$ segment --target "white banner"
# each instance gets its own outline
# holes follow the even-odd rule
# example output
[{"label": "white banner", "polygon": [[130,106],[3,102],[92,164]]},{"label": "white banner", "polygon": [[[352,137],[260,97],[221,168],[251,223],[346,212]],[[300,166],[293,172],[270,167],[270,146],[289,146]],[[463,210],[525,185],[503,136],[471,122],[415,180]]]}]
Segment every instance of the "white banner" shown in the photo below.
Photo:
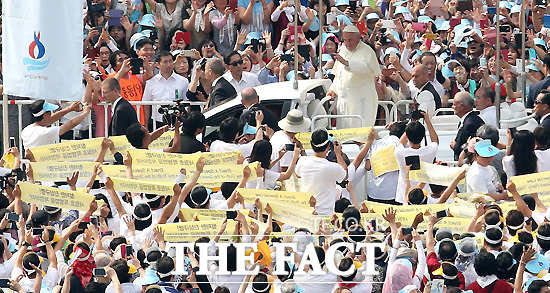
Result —
[{"label": "white banner", "polygon": [[3,66],[4,90],[5,94],[34,98],[74,101],[81,101],[83,92],[82,79],[83,67],[82,63],[83,45],[83,14],[82,1],[68,0],[3,0],[3,34],[2,38],[3,54],[2,62]]}]

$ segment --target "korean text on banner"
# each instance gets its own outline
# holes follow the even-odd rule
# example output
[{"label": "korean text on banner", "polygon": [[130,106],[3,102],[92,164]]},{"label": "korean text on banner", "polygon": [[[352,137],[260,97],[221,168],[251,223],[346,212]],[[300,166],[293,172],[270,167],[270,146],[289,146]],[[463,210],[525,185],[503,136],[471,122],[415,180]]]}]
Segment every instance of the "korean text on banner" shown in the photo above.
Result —
[{"label": "korean text on banner", "polygon": [[40,181],[66,181],[67,178],[72,176],[73,172],[79,171],[79,180],[87,180],[91,177],[93,172],[94,166],[98,164],[93,162],[83,162],[79,163],[75,162],[62,162],[58,163],[52,162],[31,162],[30,164],[32,168],[34,179]]},{"label": "korean text on banner", "polygon": [[21,190],[21,197],[23,201],[40,205],[45,205],[59,207],[69,210],[73,209],[81,211],[88,211],[90,203],[95,199],[94,196],[86,193],[49,187],[23,182],[18,182]]},{"label": "korean text on banner", "polygon": [[263,204],[268,203],[277,203],[289,206],[295,207],[297,206],[306,208],[310,208],[309,199],[310,201],[311,194],[307,193],[293,192],[279,191],[269,190],[249,189],[241,188],[237,190],[242,197],[243,197],[246,202],[254,203],[256,198],[260,198],[260,199]]},{"label": "korean text on banner", "polygon": [[390,146],[385,148],[381,149],[376,152],[371,156],[370,160],[374,174],[377,177],[388,172],[400,169],[395,156],[395,146]]},{"label": "korean text on banner", "polygon": [[132,158],[133,164],[137,165],[154,166],[176,166],[180,168],[195,168],[196,161],[201,157],[201,153],[189,154],[166,153],[146,150],[136,149],[128,149],[129,152]]},{"label": "korean text on banner", "polygon": [[518,193],[521,194],[537,193],[548,192],[550,189],[550,171],[546,171],[548,172],[543,172],[526,175],[514,176],[509,179],[516,185]]},{"label": "korean text on banner", "polygon": [[[204,221],[197,221],[178,223],[173,223],[157,225],[157,226],[164,236],[166,242],[191,242],[196,240],[202,236],[208,236],[212,237],[217,234],[219,227],[222,224],[223,220],[208,220]],[[235,229],[236,222],[228,219],[226,228],[223,235],[229,235],[233,233]],[[226,239],[227,237],[221,237]]]},{"label": "korean text on banner", "polygon": [[36,162],[58,162],[81,161],[91,161],[95,159],[100,151],[103,138],[94,138],[92,139],[69,141],[65,141],[61,143],[36,147],[29,149],[33,155]]},{"label": "korean text on banner", "polygon": [[114,189],[118,191],[134,192],[141,193],[147,193],[165,195],[171,195],[174,193],[173,189],[174,183],[153,182],[149,182],[135,179],[131,179],[111,177],[114,184]]},{"label": "korean text on banner", "polygon": [[465,168],[459,167],[452,167],[433,164],[421,162],[421,166],[420,170],[410,170],[410,179],[422,182],[436,184],[444,186],[449,186],[454,180]]},{"label": "korean text on banner", "polygon": [[83,16],[82,1],[66,0],[53,0],[49,1],[37,0],[4,0],[3,5],[3,45],[3,62],[4,94],[26,97],[56,100],[78,101],[82,100],[82,54],[83,40],[82,36],[83,26]]},{"label": "korean text on banner", "polygon": [[[146,166],[140,165],[132,165],[132,170],[134,178],[139,180],[161,182],[169,182],[173,183],[178,176],[180,172],[181,168],[173,166],[158,166],[150,165]],[[103,165],[102,168],[107,175],[111,177],[126,178],[126,167],[123,165]],[[188,171],[186,178],[190,177]]]},{"label": "korean text on banner", "polygon": [[[337,141],[343,143],[351,140],[364,142],[367,138],[372,128],[373,127],[364,127],[360,128],[353,128],[334,130],[329,130],[328,133]],[[296,133],[296,138],[302,143],[303,147],[307,149],[311,149],[311,145],[310,142],[312,133]]]}]

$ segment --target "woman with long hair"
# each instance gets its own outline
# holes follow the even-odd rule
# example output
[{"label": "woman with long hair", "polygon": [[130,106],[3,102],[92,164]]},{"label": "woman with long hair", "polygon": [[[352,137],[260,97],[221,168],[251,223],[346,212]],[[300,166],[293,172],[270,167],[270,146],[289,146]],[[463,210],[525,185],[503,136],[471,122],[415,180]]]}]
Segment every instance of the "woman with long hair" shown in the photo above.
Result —
[{"label": "woman with long hair", "polygon": [[247,159],[248,163],[259,162],[258,171],[258,179],[247,181],[246,188],[253,189],[274,189],[277,181],[283,181],[289,179],[294,172],[294,169],[300,156],[301,149],[297,147],[294,148],[292,159],[291,163],[288,168],[283,174],[269,169],[278,162],[286,152],[285,150],[281,150],[277,159],[272,162],[271,160],[272,148],[271,143],[266,140],[259,140],[254,145],[250,157]]},{"label": "woman with long hair", "polygon": [[509,151],[508,155],[503,158],[503,171],[507,174],[508,178],[512,176],[529,174],[537,172],[537,164],[538,160],[535,151],[535,135],[531,132],[527,130],[521,130],[516,132],[512,140],[509,132],[509,142],[511,139],[511,144],[508,150]]}]

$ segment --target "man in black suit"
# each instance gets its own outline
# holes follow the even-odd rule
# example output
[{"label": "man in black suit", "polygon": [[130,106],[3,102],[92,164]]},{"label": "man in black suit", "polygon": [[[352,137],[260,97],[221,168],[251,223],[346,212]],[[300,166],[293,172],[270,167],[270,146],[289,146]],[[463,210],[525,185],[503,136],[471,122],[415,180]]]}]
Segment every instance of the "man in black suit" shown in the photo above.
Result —
[{"label": "man in black suit", "polygon": [[238,94],[235,89],[226,79],[221,76],[225,73],[225,68],[223,63],[220,59],[216,58],[212,58],[207,61],[205,68],[205,75],[207,80],[212,81],[212,87],[208,102],[208,107],[211,107],[224,101],[234,97]]},{"label": "man in black suit", "polygon": [[529,108],[534,108],[535,106],[534,102],[541,91],[547,89],[550,85],[550,54],[546,54],[543,58],[543,64],[546,76],[543,80],[537,82],[532,84],[529,88],[529,93],[527,97],[526,103],[526,107]]},{"label": "man in black suit", "polygon": [[479,117],[477,113],[473,112],[474,104],[474,100],[470,93],[466,92],[460,92],[455,95],[452,107],[456,115],[460,117],[461,120],[458,129],[457,135],[450,145],[454,152],[454,159],[457,161],[462,150],[462,146],[467,142],[468,138],[475,137],[477,131],[480,126],[484,124],[483,120]]},{"label": "man in black suit", "polygon": [[111,136],[125,135],[128,127],[133,124],[139,123],[136,112],[132,105],[127,101],[121,97],[120,93],[121,89],[119,81],[115,78],[107,78],[101,85],[101,92],[106,101],[112,104],[111,109],[112,118],[109,126],[108,135]]},{"label": "man in black suit", "polygon": [[270,110],[263,107],[259,102],[259,97],[256,92],[254,88],[251,87],[243,89],[241,93],[241,102],[245,108],[239,119],[242,124],[247,123],[252,126],[256,126],[255,116],[251,117],[249,116],[259,110],[264,114],[263,124],[264,123],[275,131],[280,130],[278,123],[279,120],[274,113]]},{"label": "man in black suit", "polygon": [[550,91],[545,89],[546,90],[541,90],[534,103],[533,113],[535,113],[540,126],[544,126],[546,128],[550,130]]}]

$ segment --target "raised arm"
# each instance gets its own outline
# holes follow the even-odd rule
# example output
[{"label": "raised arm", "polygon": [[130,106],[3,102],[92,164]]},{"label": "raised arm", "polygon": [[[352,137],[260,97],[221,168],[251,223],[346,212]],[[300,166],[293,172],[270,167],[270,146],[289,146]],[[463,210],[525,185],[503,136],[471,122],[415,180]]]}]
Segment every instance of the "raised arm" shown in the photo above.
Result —
[{"label": "raised arm", "polygon": [[75,117],[71,119],[66,123],[60,126],[60,130],[59,134],[61,135],[67,132],[72,129],[79,124],[87,117],[91,110],[90,106],[84,103],[82,113]]},{"label": "raised arm", "polygon": [[440,198],[437,203],[438,204],[445,203],[450,196],[452,195],[460,181],[465,178],[467,171],[466,169],[463,169],[457,176],[453,181],[450,186],[448,186],[440,197]]},{"label": "raised arm", "polygon": [[352,162],[356,169],[360,166],[367,154],[370,148],[376,137],[376,132],[375,134],[374,128],[372,128],[370,133],[369,134],[366,142],[363,146],[358,154]]},{"label": "raised arm", "polygon": [[424,112],[422,112],[423,116],[424,116],[424,120],[428,128],[431,141],[439,144],[439,139],[437,134],[432,124],[429,116],[428,113]]},{"label": "raised arm", "polygon": [[114,184],[111,178],[107,176],[107,181],[106,179],[105,185],[112,200],[118,212],[120,217],[121,217],[127,213],[124,208],[121,202],[119,197],[114,188]]}]

